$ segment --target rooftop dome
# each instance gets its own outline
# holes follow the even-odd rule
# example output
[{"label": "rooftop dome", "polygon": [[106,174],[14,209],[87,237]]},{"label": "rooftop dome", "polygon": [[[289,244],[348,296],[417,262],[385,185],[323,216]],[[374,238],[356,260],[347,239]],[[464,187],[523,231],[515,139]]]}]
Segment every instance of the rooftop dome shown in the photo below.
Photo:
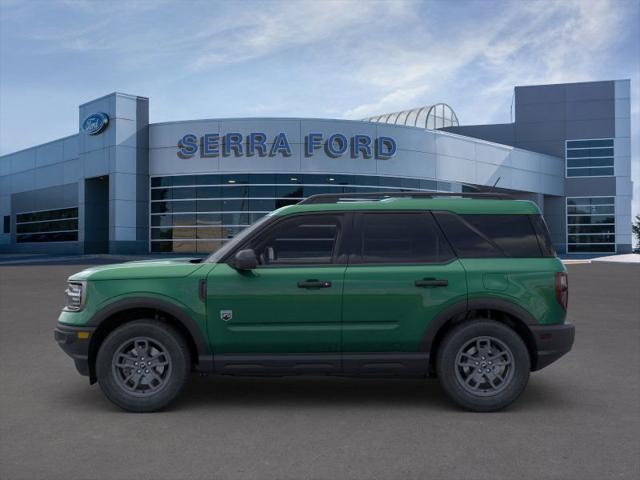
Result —
[{"label": "rooftop dome", "polygon": [[449,105],[442,103],[429,105],[413,109],[379,115],[370,117],[363,119],[365,121],[420,127],[430,130],[459,125],[458,119],[454,111]]}]

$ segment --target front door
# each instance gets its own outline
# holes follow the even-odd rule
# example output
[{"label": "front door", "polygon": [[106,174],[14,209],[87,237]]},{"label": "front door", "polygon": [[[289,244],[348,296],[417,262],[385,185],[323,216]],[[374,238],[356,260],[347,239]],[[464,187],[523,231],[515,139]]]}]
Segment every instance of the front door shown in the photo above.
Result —
[{"label": "front door", "polygon": [[259,259],[259,267],[250,271],[238,271],[226,264],[217,264],[210,273],[207,282],[207,307],[210,339],[215,355],[288,354],[302,353],[309,354],[331,353],[338,354],[340,348],[341,302],[345,268],[338,256],[343,227],[343,215],[307,214],[283,218],[241,247],[254,249]]},{"label": "front door", "polygon": [[[467,290],[465,272],[460,262],[455,257],[449,245],[429,212],[414,212],[378,213],[372,212],[357,214],[355,231],[360,235],[359,244],[351,258],[345,276],[343,303],[343,334],[342,345],[345,369],[382,365],[404,367],[402,358],[427,364],[420,355],[403,355],[411,352],[420,354],[420,345],[430,321],[441,311],[448,306],[466,299]],[[382,355],[351,355],[365,352]]]}]

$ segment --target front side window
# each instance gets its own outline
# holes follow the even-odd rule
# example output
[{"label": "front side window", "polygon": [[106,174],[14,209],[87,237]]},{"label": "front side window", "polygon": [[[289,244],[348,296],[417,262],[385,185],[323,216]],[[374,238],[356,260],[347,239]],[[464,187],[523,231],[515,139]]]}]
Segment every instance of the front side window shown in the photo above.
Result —
[{"label": "front side window", "polygon": [[589,140],[568,140],[566,143],[566,177],[579,177],[610,176],[614,175],[614,143],[613,139],[593,139]]},{"label": "front side window", "polygon": [[341,215],[302,215],[280,221],[264,234],[253,240],[247,248],[252,248],[258,257],[260,265],[311,265],[332,263],[335,254],[341,227]]},{"label": "front side window", "polygon": [[360,262],[367,264],[418,264],[441,263],[451,260],[454,255],[430,213],[419,213],[366,213],[361,215],[360,223],[361,227]]},{"label": "front side window", "polygon": [[262,228],[264,224],[270,221],[271,217],[267,216],[262,217],[251,226],[243,230],[231,240],[220,247],[216,250],[207,258],[207,262],[216,263],[222,259],[256,231]]}]

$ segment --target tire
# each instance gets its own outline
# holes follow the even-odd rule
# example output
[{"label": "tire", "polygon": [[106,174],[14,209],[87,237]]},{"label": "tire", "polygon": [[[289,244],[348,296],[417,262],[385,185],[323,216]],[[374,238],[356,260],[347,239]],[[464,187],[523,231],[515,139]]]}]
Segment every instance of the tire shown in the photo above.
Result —
[{"label": "tire", "polygon": [[526,345],[517,333],[506,325],[492,320],[479,319],[465,322],[455,327],[447,334],[439,348],[436,361],[437,373],[441,384],[447,395],[457,404],[468,411],[485,412],[501,410],[516,400],[527,385],[530,371],[530,358]]},{"label": "tire", "polygon": [[122,409],[133,412],[153,412],[164,408],[176,398],[186,383],[191,367],[191,361],[188,347],[182,335],[169,325],[154,320],[142,319],[127,323],[111,332],[100,346],[96,361],[96,374],[99,385],[108,399]]}]

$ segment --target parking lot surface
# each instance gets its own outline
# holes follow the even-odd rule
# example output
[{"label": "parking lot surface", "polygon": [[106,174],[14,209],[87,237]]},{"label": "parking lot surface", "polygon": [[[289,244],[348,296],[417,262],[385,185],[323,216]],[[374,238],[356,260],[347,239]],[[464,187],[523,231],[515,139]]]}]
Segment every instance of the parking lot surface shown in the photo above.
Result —
[{"label": "parking lot surface", "polygon": [[308,377],[267,379],[193,376],[185,392],[168,411],[152,414],[126,414],[107,401],[98,387],[77,374],[71,361],[53,341],[52,332],[63,298],[64,280],[83,266],[0,266],[0,479],[180,479],[184,478],[313,479],[541,479],[640,478],[640,265],[592,263],[567,266],[570,274],[570,320],[576,324],[576,342],[572,352],[548,368],[533,374],[524,395],[507,411],[488,414],[470,413],[459,410],[445,398],[436,380],[312,378]]}]

